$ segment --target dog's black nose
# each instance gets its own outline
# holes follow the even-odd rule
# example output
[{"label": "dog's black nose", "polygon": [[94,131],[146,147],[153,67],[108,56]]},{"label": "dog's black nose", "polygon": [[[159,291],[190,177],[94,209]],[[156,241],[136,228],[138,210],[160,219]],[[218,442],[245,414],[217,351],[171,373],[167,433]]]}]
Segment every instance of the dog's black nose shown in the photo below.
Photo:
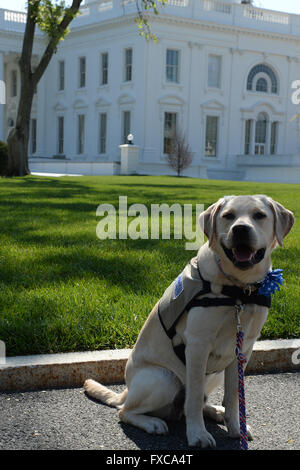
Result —
[{"label": "dog's black nose", "polygon": [[232,229],[234,235],[240,235],[238,236],[244,235],[244,236],[249,234],[251,227],[247,225],[243,224],[240,224],[233,226]]}]

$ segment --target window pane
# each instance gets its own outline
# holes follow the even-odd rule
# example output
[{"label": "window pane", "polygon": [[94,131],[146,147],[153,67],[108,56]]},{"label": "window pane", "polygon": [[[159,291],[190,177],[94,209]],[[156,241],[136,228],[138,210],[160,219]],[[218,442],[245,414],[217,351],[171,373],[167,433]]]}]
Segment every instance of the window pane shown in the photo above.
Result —
[{"label": "window pane", "polygon": [[64,61],[60,61],[59,64],[59,85],[58,87],[60,91],[64,90],[65,86],[65,63]]},{"label": "window pane", "polygon": [[85,116],[83,115],[78,115],[78,138],[77,149],[77,153],[80,154],[84,153],[84,146],[85,128]]},{"label": "window pane", "polygon": [[64,118],[63,116],[59,116],[58,119],[58,152],[59,154],[63,154],[64,152]]},{"label": "window pane", "polygon": [[169,154],[172,150],[172,145],[176,132],[176,123],[177,117],[176,113],[170,113],[166,112],[165,114],[164,127],[164,147],[163,151],[165,154]]},{"label": "window pane", "polygon": [[217,153],[217,149],[218,129],[218,120],[219,118],[215,116],[207,116],[206,121],[206,130],[205,151],[205,156],[212,157],[216,157]]},{"label": "window pane", "polygon": [[101,113],[100,116],[100,131],[99,129],[100,140],[99,153],[102,154],[106,153],[106,143],[107,123],[107,114],[105,113]]},{"label": "window pane", "polygon": [[169,82],[173,82],[178,83],[179,81],[179,51],[177,50],[173,50],[169,49],[167,50],[166,61],[166,80]]},{"label": "window pane", "polygon": [[36,153],[37,139],[37,121],[36,119],[32,119],[31,122],[31,152],[32,154]]},{"label": "window pane", "polygon": [[108,83],[108,53],[102,53],[101,56],[101,84],[104,85]]},{"label": "window pane", "polygon": [[208,64],[208,85],[209,87],[220,88],[221,68],[221,56],[214,55],[210,55],[209,57]]},{"label": "window pane", "polygon": [[250,147],[251,129],[251,120],[246,120],[245,129],[245,155],[249,155],[250,151]]},{"label": "window pane", "polygon": [[124,112],[123,113],[123,144],[126,144],[127,142],[127,137],[130,133],[131,124],[130,121],[131,120],[130,111],[126,111]]},{"label": "window pane", "polygon": [[270,154],[272,155],[276,154],[277,136],[278,123],[276,122],[272,122],[271,129],[271,139]]},{"label": "window pane", "polygon": [[129,49],[125,49],[125,81],[131,81],[132,79],[132,48],[127,48]]},{"label": "window pane", "polygon": [[261,115],[260,115],[256,123],[255,140],[256,143],[259,144],[265,144],[266,142],[266,134],[267,122],[265,117]]},{"label": "window pane", "polygon": [[256,84],[256,91],[263,92],[265,92],[265,94],[268,90],[267,80],[264,78],[259,78]]},{"label": "window pane", "polygon": [[79,60],[79,88],[81,88],[85,87],[86,83],[86,59],[85,57],[81,57]]}]

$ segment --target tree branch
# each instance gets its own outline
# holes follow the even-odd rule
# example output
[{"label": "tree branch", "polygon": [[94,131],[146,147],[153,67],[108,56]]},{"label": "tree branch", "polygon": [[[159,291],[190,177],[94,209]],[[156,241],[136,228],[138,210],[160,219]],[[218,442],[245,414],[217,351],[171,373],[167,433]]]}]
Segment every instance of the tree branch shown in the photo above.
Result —
[{"label": "tree branch", "polygon": [[37,67],[35,71],[32,76],[33,81],[35,86],[37,85],[48,65],[56,49],[58,43],[61,38],[76,14],[79,10],[81,4],[83,0],[73,0],[71,7],[66,9],[65,13],[58,27],[57,34],[55,37],[51,38]]},{"label": "tree branch", "polygon": [[28,11],[27,16],[24,36],[21,56],[19,62],[20,67],[21,69],[21,73],[30,74],[31,72],[31,61],[33,46],[35,30],[36,23],[36,19],[34,13],[35,8],[39,6],[41,0],[33,0],[32,3],[28,2]]}]

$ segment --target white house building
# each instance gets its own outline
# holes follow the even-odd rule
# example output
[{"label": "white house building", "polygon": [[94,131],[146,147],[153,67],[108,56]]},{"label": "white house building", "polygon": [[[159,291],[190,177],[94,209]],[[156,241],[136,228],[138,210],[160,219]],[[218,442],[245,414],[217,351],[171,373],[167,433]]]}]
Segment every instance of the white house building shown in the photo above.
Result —
[{"label": "white house building", "polygon": [[[261,9],[233,0],[169,0],[167,6],[160,9],[160,15],[149,14],[151,29],[158,39],[157,43],[140,37],[134,20],[137,14],[135,0],[86,0],[80,15],[72,22],[70,33],[60,45],[38,86],[31,112],[30,171],[53,171],[86,174],[120,174],[120,144],[125,144],[128,134],[132,132],[139,156],[132,170],[140,174],[175,174],[166,164],[166,156],[176,125],[184,134],[193,154],[192,166],[183,173],[189,176],[251,181],[300,182],[300,132],[299,119],[294,117],[300,110],[292,101],[293,87],[300,78],[300,16]],[[24,13],[0,10],[0,79],[6,83],[6,105],[0,105],[0,140],[6,140],[10,129],[15,123],[20,86],[18,64],[26,18]],[[40,57],[45,46],[45,37],[38,31],[34,47],[35,61]]]}]

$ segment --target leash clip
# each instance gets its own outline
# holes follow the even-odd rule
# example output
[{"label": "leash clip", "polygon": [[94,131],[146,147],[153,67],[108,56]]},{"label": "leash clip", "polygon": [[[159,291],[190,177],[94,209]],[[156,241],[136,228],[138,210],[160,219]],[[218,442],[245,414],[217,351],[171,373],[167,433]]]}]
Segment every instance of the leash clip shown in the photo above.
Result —
[{"label": "leash clip", "polygon": [[243,290],[244,294],[250,296],[252,293],[252,289],[250,285],[249,285],[243,288]]},{"label": "leash clip", "polygon": [[236,313],[235,311],[236,316],[237,326],[237,330],[238,332],[242,330],[242,327],[240,319],[240,314],[243,310],[244,307],[243,304],[235,304]]}]

